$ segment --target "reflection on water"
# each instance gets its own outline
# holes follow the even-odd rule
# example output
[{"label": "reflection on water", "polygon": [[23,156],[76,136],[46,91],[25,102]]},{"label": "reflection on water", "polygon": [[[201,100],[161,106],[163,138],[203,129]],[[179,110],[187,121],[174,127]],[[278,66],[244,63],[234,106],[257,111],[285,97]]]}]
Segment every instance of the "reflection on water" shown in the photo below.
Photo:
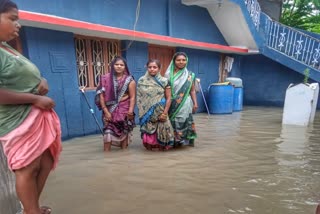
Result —
[{"label": "reflection on water", "polygon": [[[309,162],[314,159],[319,160],[318,154],[319,156],[320,147],[315,151],[310,150],[315,144],[310,138],[314,135],[316,131],[319,133],[319,123],[314,125],[318,127],[315,131],[312,123],[309,127],[299,126],[283,125],[280,138],[278,139],[278,151],[277,158],[279,166],[279,171],[276,175],[283,186],[287,187],[289,193],[296,196],[292,199],[284,199],[281,201],[284,206],[291,209],[299,210],[302,205],[316,205],[319,201],[319,192],[314,192],[314,195],[310,195],[316,185],[319,185],[319,171],[320,167]],[[288,193],[282,192],[278,194],[285,198]],[[317,143],[320,143],[319,139]]]},{"label": "reflection on water", "polygon": [[320,198],[320,118],[318,114],[312,127],[281,126],[282,110],[274,108],[250,108],[231,115],[215,115],[197,114],[195,118],[199,137],[195,148],[184,148],[167,152],[147,152],[140,143],[138,128],[134,134],[135,139],[128,151],[122,151],[116,148],[109,154],[102,153],[101,137],[97,135],[70,140],[64,144],[64,150],[59,167],[50,178],[43,197],[43,204],[52,205],[55,214],[91,214],[120,213],[133,214],[150,213],[155,214],[159,213],[192,214],[196,213],[207,214],[218,213],[294,214],[301,213],[314,213],[315,206]]},{"label": "reflection on water", "polygon": [[279,152],[283,155],[290,155],[292,156],[301,155],[304,153],[308,146],[309,139],[312,134],[313,130],[313,126],[312,124],[309,126],[302,126],[284,125],[282,126],[280,138],[276,140],[278,140],[279,144],[278,143]]}]

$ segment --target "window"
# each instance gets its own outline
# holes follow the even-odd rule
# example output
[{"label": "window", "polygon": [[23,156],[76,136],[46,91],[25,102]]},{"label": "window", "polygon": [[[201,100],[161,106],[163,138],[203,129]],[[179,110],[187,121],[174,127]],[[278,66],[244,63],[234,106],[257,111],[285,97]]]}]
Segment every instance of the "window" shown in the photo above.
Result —
[{"label": "window", "polygon": [[104,74],[109,71],[109,65],[113,58],[119,55],[120,51],[120,42],[117,40],[111,40],[96,38],[92,38],[80,36],[76,36],[75,41],[76,52],[77,64],[78,78],[79,86],[83,86],[90,89],[94,89],[98,84],[100,75]]}]

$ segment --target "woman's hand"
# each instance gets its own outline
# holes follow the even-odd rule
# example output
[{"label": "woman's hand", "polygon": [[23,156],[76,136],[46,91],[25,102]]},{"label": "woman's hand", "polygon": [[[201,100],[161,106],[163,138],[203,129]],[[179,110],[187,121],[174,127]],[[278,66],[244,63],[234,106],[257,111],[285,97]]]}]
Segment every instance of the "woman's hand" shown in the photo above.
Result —
[{"label": "woman's hand", "polygon": [[112,117],[111,113],[106,109],[108,108],[105,108],[103,109],[104,113],[104,120],[105,122],[109,122],[112,121]]},{"label": "woman's hand", "polygon": [[135,114],[132,112],[128,112],[127,115],[128,120],[134,120]]},{"label": "woman's hand", "polygon": [[33,101],[33,105],[41,109],[48,110],[49,110],[55,107],[55,102],[51,98],[44,96],[37,96],[37,97],[35,101],[34,103]]},{"label": "woman's hand", "polygon": [[39,84],[37,89],[40,96],[41,94],[42,96],[47,94],[49,90],[48,84],[46,79],[42,78]]},{"label": "woman's hand", "polygon": [[160,122],[164,122],[167,121],[168,117],[168,115],[164,113],[160,114],[160,116],[158,118],[158,119]]},{"label": "woman's hand", "polygon": [[196,113],[197,109],[198,109],[198,105],[196,103],[193,107],[192,113],[194,113],[192,114]]}]

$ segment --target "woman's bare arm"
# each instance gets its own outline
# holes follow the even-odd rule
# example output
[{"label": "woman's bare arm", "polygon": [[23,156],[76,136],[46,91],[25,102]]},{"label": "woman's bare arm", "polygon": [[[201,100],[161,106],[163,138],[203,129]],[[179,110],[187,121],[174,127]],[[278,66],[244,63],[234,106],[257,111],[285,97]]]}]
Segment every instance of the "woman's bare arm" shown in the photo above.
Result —
[{"label": "woman's bare arm", "polygon": [[190,91],[190,95],[193,102],[193,113],[195,113],[197,111],[198,107],[197,99],[196,97],[195,84],[193,83]]},{"label": "woman's bare arm", "polygon": [[15,104],[31,104],[35,102],[38,96],[31,93],[23,93],[15,92],[10,90],[4,89],[0,89],[0,104],[6,105]]},{"label": "woman's bare arm", "polygon": [[105,116],[104,120],[106,120],[106,122],[110,121],[112,120],[112,116],[107,107],[106,106],[104,96],[104,94],[102,93],[100,94],[99,95],[101,108],[104,114],[104,118]]},{"label": "woman's bare arm", "polygon": [[105,103],[104,94],[102,93],[100,94],[99,95],[101,108],[105,113],[109,113],[108,109],[107,108]]},{"label": "woman's bare arm", "polygon": [[168,113],[171,103],[171,89],[170,87],[166,87],[165,90],[165,97],[166,101],[165,108],[163,113],[165,114],[169,114]]},{"label": "woman's bare arm", "polygon": [[45,78],[41,78],[41,80],[39,84],[37,89],[40,96],[41,95],[45,95],[49,92],[49,88],[47,80]]},{"label": "woman's bare arm", "polygon": [[133,80],[132,80],[129,85],[129,97],[130,101],[129,112],[127,113],[133,113],[135,104],[136,96],[136,82]]},{"label": "woman's bare arm", "polygon": [[0,104],[4,105],[8,105],[13,104],[11,105],[24,104],[31,104],[36,106],[42,109],[46,109],[47,110],[51,109],[55,107],[55,102],[50,98],[45,96],[35,95],[31,93],[21,93],[12,91],[5,89],[0,89]]}]

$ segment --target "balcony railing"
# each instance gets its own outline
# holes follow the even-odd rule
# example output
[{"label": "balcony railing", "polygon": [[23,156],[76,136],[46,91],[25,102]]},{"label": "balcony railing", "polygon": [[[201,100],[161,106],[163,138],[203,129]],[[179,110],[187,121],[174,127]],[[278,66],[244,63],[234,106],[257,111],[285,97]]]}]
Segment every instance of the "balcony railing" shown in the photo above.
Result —
[{"label": "balcony railing", "polygon": [[260,24],[260,20],[261,8],[257,0],[244,0],[245,3],[247,7],[249,13],[251,17],[256,28],[259,29]]},{"label": "balcony railing", "polygon": [[268,18],[266,28],[266,45],[270,48],[287,56],[291,58],[315,69],[320,71],[320,67],[319,63],[320,57],[320,40],[302,32],[290,27],[284,25],[270,19]]}]

